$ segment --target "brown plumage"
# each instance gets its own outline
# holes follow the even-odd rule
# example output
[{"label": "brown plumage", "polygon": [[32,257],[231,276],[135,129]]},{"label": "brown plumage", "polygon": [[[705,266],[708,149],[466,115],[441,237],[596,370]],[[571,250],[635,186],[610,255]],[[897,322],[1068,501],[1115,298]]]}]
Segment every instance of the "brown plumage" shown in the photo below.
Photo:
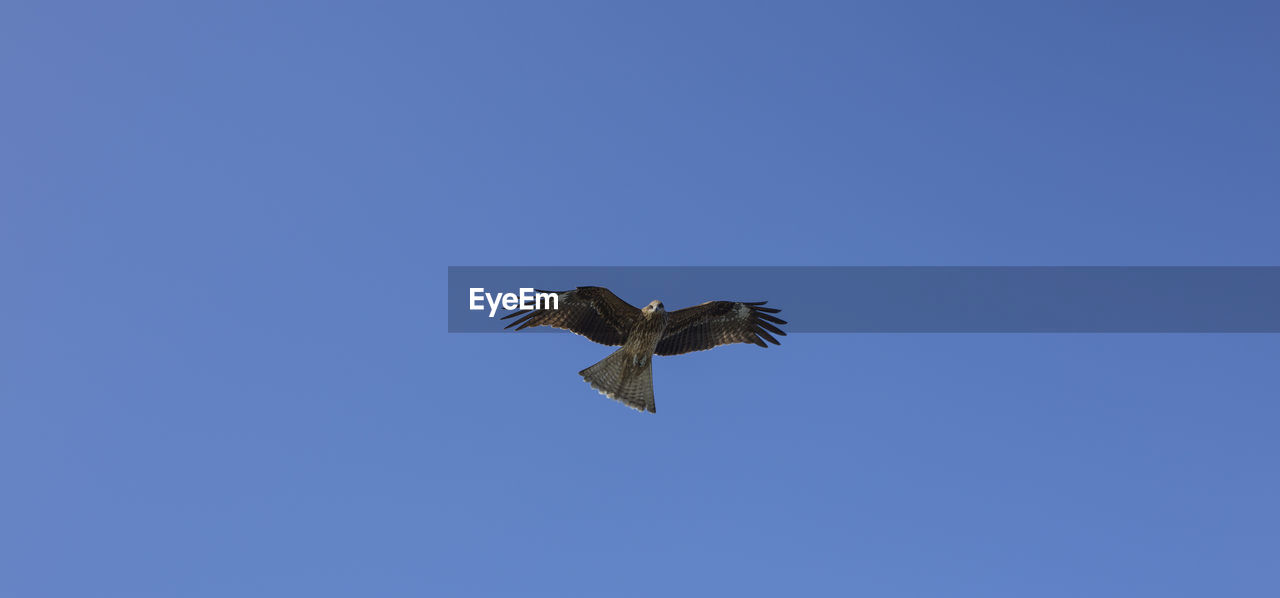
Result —
[{"label": "brown plumage", "polygon": [[787,323],[774,315],[780,309],[763,307],[766,302],[713,301],[667,313],[661,302],[655,300],[642,309],[636,308],[602,287],[583,286],[574,290],[557,292],[559,309],[520,310],[502,318],[518,318],[505,327],[519,329],[538,326],[548,326],[568,330],[601,344],[623,347],[601,361],[579,372],[592,387],[609,397],[642,411],[656,412],[652,387],[652,355],[674,355],[705,350],[724,344],[749,343],[767,348],[768,343],[781,344],[773,335],[786,336],[778,326]]}]

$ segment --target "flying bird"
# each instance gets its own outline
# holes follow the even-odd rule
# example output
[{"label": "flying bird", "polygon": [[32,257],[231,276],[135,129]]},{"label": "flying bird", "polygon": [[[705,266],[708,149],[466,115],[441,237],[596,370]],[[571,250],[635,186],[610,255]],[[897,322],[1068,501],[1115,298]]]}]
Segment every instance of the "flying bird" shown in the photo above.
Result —
[{"label": "flying bird", "polygon": [[556,292],[559,309],[534,309],[517,311],[501,319],[518,318],[505,327],[519,330],[530,327],[547,326],[568,330],[597,343],[622,347],[578,374],[598,392],[640,411],[656,412],[652,382],[652,355],[676,355],[710,349],[723,344],[749,343],[768,348],[767,341],[777,345],[781,343],[769,333],[786,336],[777,326],[787,322],[773,315],[780,309],[763,307],[767,302],[710,301],[668,313],[660,300],[654,300],[643,308],[636,308],[603,287],[581,286],[574,290]]}]

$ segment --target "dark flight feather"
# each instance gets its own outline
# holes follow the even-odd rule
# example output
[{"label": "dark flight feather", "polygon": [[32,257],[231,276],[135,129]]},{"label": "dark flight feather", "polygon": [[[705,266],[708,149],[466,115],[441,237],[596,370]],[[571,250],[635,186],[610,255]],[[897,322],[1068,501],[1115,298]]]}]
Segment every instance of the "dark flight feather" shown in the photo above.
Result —
[{"label": "dark flight feather", "polygon": [[710,349],[723,344],[746,343],[767,347],[766,340],[776,345],[781,343],[769,332],[783,336],[787,334],[772,324],[786,324],[786,321],[768,314],[779,313],[779,309],[763,307],[767,302],[747,302],[711,301],[700,305],[671,312],[664,336],[655,349],[656,355],[674,355]]},{"label": "dark flight feather", "polygon": [[[619,298],[604,287],[582,286],[574,290],[554,292],[558,295],[559,309],[554,310],[546,309],[522,310],[506,315],[501,319],[518,318],[505,327],[520,330],[528,327],[547,326],[568,330],[603,345],[622,345],[640,317],[640,310]],[[553,292],[538,290],[539,294]]]}]

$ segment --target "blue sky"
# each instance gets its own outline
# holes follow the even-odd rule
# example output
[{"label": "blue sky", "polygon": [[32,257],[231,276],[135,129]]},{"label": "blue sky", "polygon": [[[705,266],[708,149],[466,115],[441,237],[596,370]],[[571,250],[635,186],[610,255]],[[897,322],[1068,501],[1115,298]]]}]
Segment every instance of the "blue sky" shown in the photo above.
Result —
[{"label": "blue sky", "polygon": [[573,374],[608,352],[575,336],[446,334],[447,265],[1277,265],[1280,122],[1275,8],[1265,3],[663,3],[624,7],[592,3],[69,3],[10,3],[0,10],[0,271],[7,282],[0,309],[0,594],[16,596],[646,596],[650,595],[1101,596],[1276,596],[1280,536],[1275,335],[1117,334],[794,334],[767,351],[745,345],[656,362],[659,415],[644,417],[594,393]]}]

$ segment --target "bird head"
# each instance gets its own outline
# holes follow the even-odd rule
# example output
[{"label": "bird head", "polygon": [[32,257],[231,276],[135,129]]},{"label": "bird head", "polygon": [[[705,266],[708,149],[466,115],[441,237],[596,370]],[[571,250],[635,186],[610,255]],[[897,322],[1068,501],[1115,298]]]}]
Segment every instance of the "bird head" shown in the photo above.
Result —
[{"label": "bird head", "polygon": [[652,300],[646,307],[642,308],[642,312],[647,315],[655,313],[664,313],[665,311],[662,301],[657,300]]}]

